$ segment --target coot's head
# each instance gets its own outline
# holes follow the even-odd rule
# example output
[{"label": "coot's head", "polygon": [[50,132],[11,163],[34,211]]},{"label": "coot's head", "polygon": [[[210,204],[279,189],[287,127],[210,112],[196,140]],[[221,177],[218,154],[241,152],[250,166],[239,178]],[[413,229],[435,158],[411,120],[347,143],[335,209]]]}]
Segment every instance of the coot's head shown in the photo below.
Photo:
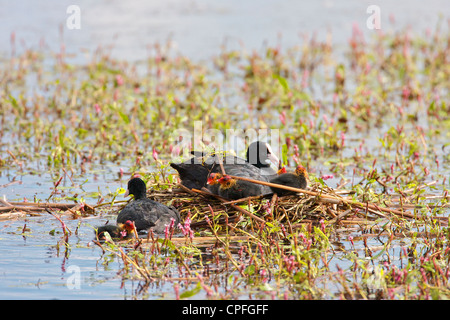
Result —
[{"label": "coot's head", "polygon": [[134,224],[134,222],[130,220],[128,220],[124,223],[118,223],[118,227],[122,230],[127,232],[131,234],[134,230],[135,229]]},{"label": "coot's head", "polygon": [[257,141],[250,144],[247,150],[247,156],[246,154],[247,162],[259,168],[270,167],[270,161],[277,167],[279,166],[279,161],[278,157],[274,154],[270,145],[265,142]]},{"label": "coot's head", "polygon": [[218,173],[212,173],[208,176],[207,183],[209,185],[214,185],[220,182],[218,180],[222,178],[222,174]]},{"label": "coot's head", "polygon": [[119,228],[122,230],[121,234],[125,236],[123,237],[127,239],[130,238],[134,238],[132,237],[138,238],[137,230],[136,230],[135,226],[134,221],[128,220],[124,223],[118,223]]},{"label": "coot's head", "polygon": [[127,193],[126,191],[125,196],[132,195],[134,195],[135,200],[136,199],[141,199],[146,198],[146,186],[145,182],[141,179],[137,177],[135,177],[128,182]]}]

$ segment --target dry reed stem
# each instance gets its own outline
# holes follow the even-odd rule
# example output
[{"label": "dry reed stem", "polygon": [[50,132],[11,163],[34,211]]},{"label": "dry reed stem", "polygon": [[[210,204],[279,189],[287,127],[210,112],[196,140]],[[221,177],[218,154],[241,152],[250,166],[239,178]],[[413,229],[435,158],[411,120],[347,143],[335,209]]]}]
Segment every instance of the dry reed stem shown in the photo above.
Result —
[{"label": "dry reed stem", "polygon": [[[340,204],[346,204],[350,206],[356,206],[365,209],[365,207],[376,210],[391,213],[400,216],[415,219],[417,217],[407,212],[386,208],[377,206],[377,205],[368,203],[364,204],[356,201],[349,200],[339,197],[329,195],[325,195],[321,193],[305,190],[303,189],[290,187],[278,184],[241,177],[235,176],[230,176],[235,179],[236,179],[264,185],[271,187],[279,188],[299,193],[302,193],[318,197],[324,202],[329,203]],[[335,201],[339,201],[338,203]]]},{"label": "dry reed stem", "polygon": [[77,203],[49,203],[45,202],[45,203],[22,202],[6,202],[2,200],[0,202],[7,206],[5,207],[0,207],[0,211],[7,211],[7,209],[12,210],[16,209],[19,210],[23,210],[42,211],[46,209],[44,208],[49,208],[56,209],[67,210],[74,207],[78,205]]},{"label": "dry reed stem", "polygon": [[[199,244],[212,244],[218,241],[218,240],[223,241],[227,240],[232,242],[239,241],[247,241],[251,238],[248,236],[233,236],[230,235],[226,236],[218,236],[220,237],[210,236],[201,237],[185,238],[186,237],[180,238],[173,237],[169,240],[176,245]],[[145,239],[141,239],[143,244],[148,244],[158,240],[158,238],[152,239]]]}]

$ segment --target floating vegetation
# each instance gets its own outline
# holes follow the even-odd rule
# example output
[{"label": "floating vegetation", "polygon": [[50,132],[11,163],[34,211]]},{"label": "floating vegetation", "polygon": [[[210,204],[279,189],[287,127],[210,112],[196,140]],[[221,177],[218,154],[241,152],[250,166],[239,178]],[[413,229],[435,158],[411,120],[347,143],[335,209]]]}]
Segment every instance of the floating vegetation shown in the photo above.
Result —
[{"label": "floating vegetation", "polygon": [[[423,298],[420,286],[412,276],[407,280],[405,271],[414,268],[413,263],[423,262],[423,251],[417,251],[417,245],[430,241],[447,242],[448,216],[426,216],[417,211],[399,210],[372,203],[360,203],[353,197],[340,195],[330,188],[315,184],[307,193],[277,198],[252,197],[231,202],[200,190],[189,190],[180,185],[164,190],[153,190],[147,195],[152,199],[176,206],[184,219],[177,232],[160,237],[150,233],[144,238],[127,241],[134,249],[133,254],[125,254],[112,239],[107,245],[98,243],[106,251],[115,252],[138,276],[146,286],[154,282],[166,281],[173,282],[176,298],[187,298],[200,293],[199,284],[210,298],[229,299],[238,298],[242,293],[242,286],[251,289],[258,298],[320,299],[336,297],[351,298],[391,299],[397,297],[395,293],[407,289],[410,295],[403,298]],[[349,288],[347,275],[337,266],[337,271],[332,271],[331,260],[346,257],[354,263],[348,274],[357,273],[353,288]],[[401,247],[399,258],[388,253],[398,246],[395,241],[405,238],[411,239],[410,245]],[[445,272],[440,266],[441,273],[436,280],[432,273],[419,276],[431,281],[448,281],[448,265]],[[178,266],[178,276],[161,274],[161,268],[176,262]],[[433,255],[443,260],[434,264],[446,265],[443,253],[450,250],[441,247],[438,251],[431,251],[424,256]],[[343,286],[337,294],[330,294],[326,287],[335,280]],[[369,246],[368,238],[386,238],[383,246]],[[369,270],[379,259],[383,261],[386,274],[380,269]],[[409,261],[404,269],[399,269],[393,260]],[[352,245],[349,249],[339,242],[345,237]],[[163,252],[169,255],[158,262],[157,257]],[[229,279],[227,290],[223,289],[223,279]],[[181,292],[179,283],[191,289]],[[356,248],[356,242],[362,242],[364,247]],[[391,277],[397,273],[402,274],[401,279]],[[447,297],[444,289],[441,298]],[[135,258],[138,251],[140,259]]]}]

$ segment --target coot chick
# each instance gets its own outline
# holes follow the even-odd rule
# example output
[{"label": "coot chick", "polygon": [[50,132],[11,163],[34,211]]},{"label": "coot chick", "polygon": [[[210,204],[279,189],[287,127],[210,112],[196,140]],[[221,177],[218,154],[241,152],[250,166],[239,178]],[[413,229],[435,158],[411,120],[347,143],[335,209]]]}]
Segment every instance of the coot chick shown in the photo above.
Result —
[{"label": "coot chick", "polygon": [[127,220],[133,221],[137,231],[147,230],[151,228],[156,233],[163,233],[167,225],[171,224],[171,219],[174,219],[174,225],[176,226],[180,221],[180,215],[176,208],[162,204],[147,198],[146,193],[146,184],[141,178],[133,178],[128,183],[128,188],[125,196],[130,195],[134,195],[134,200],[127,204],[120,212],[117,218],[117,224],[126,223]]},{"label": "coot chick", "polygon": [[96,228],[95,232],[96,236],[99,240],[106,240],[105,232],[109,233],[110,237],[113,239],[121,239],[119,240],[129,239],[134,237],[134,228],[133,224],[134,223],[129,220],[127,220],[124,224],[114,225],[104,225]]},{"label": "coot chick", "polygon": [[[303,166],[299,165],[296,169],[294,173],[283,173],[279,175],[270,181],[271,183],[278,184],[295,188],[305,189],[307,185],[307,179],[308,175],[306,170]],[[280,196],[295,194],[295,192],[279,188],[274,187],[270,187],[273,192]]]},{"label": "coot chick", "polygon": [[[252,196],[264,195],[270,193],[270,189],[266,186],[242,180],[235,179],[227,175],[222,176],[222,174],[218,173],[212,173],[208,181],[208,189],[212,192],[226,199],[235,200]],[[219,187],[214,187],[217,185]]]},{"label": "coot chick", "polygon": [[212,193],[216,195],[219,195],[219,186],[220,188],[219,180],[224,176],[220,173],[211,173],[208,177],[207,181],[207,185],[206,188]]}]

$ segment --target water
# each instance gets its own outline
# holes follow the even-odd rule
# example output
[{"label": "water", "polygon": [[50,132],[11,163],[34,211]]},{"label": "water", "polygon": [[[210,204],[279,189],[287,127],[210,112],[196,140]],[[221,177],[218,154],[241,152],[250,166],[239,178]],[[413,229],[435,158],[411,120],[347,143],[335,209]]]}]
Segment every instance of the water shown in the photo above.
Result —
[{"label": "water", "polygon": [[[117,273],[122,267],[116,259],[104,265],[105,260],[112,260],[107,254],[102,254],[101,249],[90,241],[93,237],[93,230],[89,223],[104,223],[106,219],[97,219],[85,220],[77,230],[77,235],[69,237],[69,249],[67,250],[60,242],[62,234],[49,235],[51,230],[60,231],[60,224],[55,218],[45,216],[28,218],[24,221],[1,221],[1,240],[0,253],[2,257],[0,264],[0,299],[130,299],[136,296],[139,281],[130,280],[122,281],[122,275]],[[162,292],[173,292],[172,286],[150,289],[145,292],[150,297],[159,298]],[[70,229],[74,232],[78,224],[77,220],[70,220],[64,219]],[[22,234],[24,223],[30,230]]]},{"label": "water", "polygon": [[[81,10],[81,30],[70,30],[65,27],[67,16],[66,9],[74,1],[4,1],[0,2],[0,53],[7,56],[30,47],[48,46],[58,52],[63,47],[66,52],[76,54],[72,59],[81,63],[100,46],[108,49],[114,57],[131,61],[145,60],[155,42],[165,43],[169,38],[175,50],[193,59],[206,59],[219,53],[222,45],[232,48],[250,50],[260,50],[265,43],[278,44],[285,48],[302,44],[304,34],[310,36],[316,32],[319,39],[325,39],[330,31],[334,45],[344,45],[351,35],[353,26],[357,24],[367,37],[375,32],[364,27],[368,16],[366,9],[374,1],[266,1],[188,1],[180,0],[164,1],[76,1]],[[103,264],[105,257],[98,246],[92,244],[93,232],[92,227],[115,217],[105,214],[81,221],[77,234],[70,237],[70,249],[66,252],[61,243],[60,223],[52,217],[44,214],[42,216],[0,221],[0,299],[132,299],[139,289],[138,282],[131,280],[122,282],[122,276],[118,272],[122,265],[115,259],[107,265]],[[382,16],[381,24],[383,33],[407,27],[421,32],[434,27],[440,13],[447,18],[450,12],[450,2],[446,0],[416,1],[378,1]],[[28,199],[45,199],[51,194],[53,182],[60,173],[41,170],[37,173],[29,174],[36,167],[22,172],[12,171],[2,171],[0,175],[0,194],[10,201]],[[62,181],[64,193],[57,196],[81,194],[91,203],[95,203],[100,195],[107,194],[125,186],[126,181],[118,179],[117,173],[122,166],[117,164],[90,168],[89,174],[73,176],[75,187],[67,176]],[[173,298],[173,286],[169,283],[161,287],[155,285],[146,292],[147,299]],[[71,230],[77,229],[79,221],[63,218]],[[338,183],[337,179],[329,181],[331,187]],[[14,44],[10,41],[13,31],[15,35]],[[79,275],[79,282],[73,281],[75,275]],[[22,234],[25,225],[29,230]],[[22,182],[7,185],[16,180]]]},{"label": "water", "polygon": [[[125,3],[120,1],[77,1],[81,14],[80,29],[69,30],[66,26],[67,8],[73,1],[53,1],[49,0],[37,1],[3,1],[0,6],[0,16],[1,26],[0,35],[1,51],[10,52],[10,36],[13,31],[16,35],[16,50],[20,50],[24,47],[36,47],[43,43],[58,51],[63,43],[67,52],[76,53],[80,58],[100,47],[111,47],[112,56],[132,61],[144,59],[148,56],[149,47],[157,42],[165,43],[170,38],[177,51],[193,59],[206,58],[219,53],[219,47],[225,43],[228,48],[244,48],[250,51],[260,49],[266,41],[274,45],[280,41],[283,48],[301,44],[303,35],[317,34],[318,39],[325,39],[330,31],[332,35],[332,39],[335,44],[345,43],[352,34],[352,28],[355,23],[369,37],[374,31],[365,27],[369,15],[366,11],[373,1],[350,0],[344,1],[272,1],[268,0],[250,1],[233,0],[224,2],[205,0],[190,0],[153,1],[137,0]],[[450,11],[450,4],[447,0],[413,1],[384,1],[376,1],[381,11],[381,32],[387,32],[408,26],[413,30],[423,32],[428,28],[433,28],[441,13],[446,18]]]}]

